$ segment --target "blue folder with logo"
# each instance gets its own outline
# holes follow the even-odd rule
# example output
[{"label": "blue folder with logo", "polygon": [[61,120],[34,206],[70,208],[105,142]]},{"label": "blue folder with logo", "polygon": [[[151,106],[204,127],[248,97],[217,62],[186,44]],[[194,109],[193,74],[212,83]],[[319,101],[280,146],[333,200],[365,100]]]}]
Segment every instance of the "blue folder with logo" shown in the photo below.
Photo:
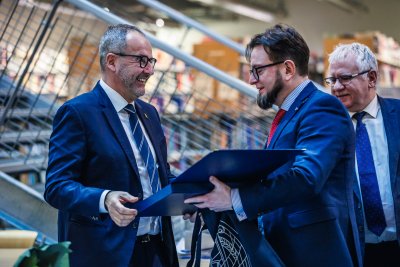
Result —
[{"label": "blue folder with logo", "polygon": [[214,176],[226,183],[233,188],[238,187],[244,183],[251,183],[266,177],[275,170],[286,163],[294,160],[295,156],[300,154],[304,150],[289,149],[287,150],[220,150],[211,152],[193,165],[173,180],[170,184],[159,191],[154,195],[137,203],[135,207],[138,211],[138,216],[142,217],[151,216],[173,216],[182,215],[186,213],[193,213],[197,208],[190,204],[183,204],[184,200],[190,197],[207,193],[213,189],[213,185],[208,181],[210,176]]}]

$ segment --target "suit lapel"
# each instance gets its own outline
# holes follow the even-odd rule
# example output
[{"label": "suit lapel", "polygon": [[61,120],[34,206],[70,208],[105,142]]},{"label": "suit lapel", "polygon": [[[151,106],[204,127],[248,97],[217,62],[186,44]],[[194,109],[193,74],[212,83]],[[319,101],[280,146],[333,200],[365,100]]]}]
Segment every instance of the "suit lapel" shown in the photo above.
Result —
[{"label": "suit lapel", "polygon": [[353,182],[353,188],[352,186],[354,195],[356,197],[358,202],[360,203],[362,202],[361,195],[360,187],[358,181],[356,177],[354,177]]},{"label": "suit lapel", "polygon": [[106,119],[116,138],[120,144],[131,166],[135,172],[138,178],[140,177],[136,161],[133,152],[131,145],[124,129],[117,113],[114,107],[106,94],[99,84],[95,88],[95,92],[99,97],[100,103],[102,107],[102,112]]},{"label": "suit lapel", "polygon": [[309,98],[311,93],[318,89],[310,82],[301,92],[284,116],[278,126],[274,134],[270,143],[269,148],[273,148],[280,135],[290,121],[293,117],[300,109],[303,105]]},{"label": "suit lapel", "polygon": [[[158,165],[162,164],[160,162],[162,158],[159,141],[156,137],[155,130],[153,124],[155,119],[151,119],[151,118],[150,114],[145,111],[145,110],[138,101],[135,101],[135,108],[140,120],[142,123],[145,129],[147,134],[150,139],[151,143],[156,155],[157,163]],[[162,179],[163,175],[159,175],[162,186],[165,186],[165,181]]]},{"label": "suit lapel", "polygon": [[400,144],[398,140],[398,136],[400,136],[399,128],[400,126],[396,117],[396,110],[391,106],[389,102],[382,98],[378,96],[379,101],[382,113],[384,124],[388,144],[389,160],[389,164],[390,176],[392,188],[395,186],[395,181],[397,170],[399,155],[398,151],[400,150],[398,147]]}]

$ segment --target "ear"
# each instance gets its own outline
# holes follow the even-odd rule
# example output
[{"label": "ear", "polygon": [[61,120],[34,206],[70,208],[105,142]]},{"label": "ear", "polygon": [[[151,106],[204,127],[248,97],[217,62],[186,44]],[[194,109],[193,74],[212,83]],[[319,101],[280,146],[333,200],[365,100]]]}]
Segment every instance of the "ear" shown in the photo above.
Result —
[{"label": "ear", "polygon": [[106,60],[105,64],[108,69],[114,72],[116,71],[116,60],[117,56],[115,54],[109,53],[106,56]]},{"label": "ear", "polygon": [[283,64],[285,68],[284,71],[283,76],[285,80],[290,80],[296,73],[296,67],[295,63],[291,60],[286,60]]},{"label": "ear", "polygon": [[377,79],[377,72],[375,70],[371,70],[367,75],[368,75],[368,87],[370,88],[374,88],[376,87]]}]

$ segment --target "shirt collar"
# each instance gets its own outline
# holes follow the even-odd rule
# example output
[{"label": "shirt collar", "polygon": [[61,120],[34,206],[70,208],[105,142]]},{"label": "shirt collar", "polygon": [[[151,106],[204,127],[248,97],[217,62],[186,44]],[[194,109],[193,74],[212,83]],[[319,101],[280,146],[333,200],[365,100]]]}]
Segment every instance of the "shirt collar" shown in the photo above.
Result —
[{"label": "shirt collar", "polygon": [[[124,108],[128,103],[118,92],[113,89],[108,85],[101,79],[100,80],[100,86],[102,87],[109,98],[116,111],[119,112],[124,109]],[[131,104],[134,106],[134,100]]]},{"label": "shirt collar", "polygon": [[[373,99],[362,111],[364,111],[372,117],[375,118],[377,118],[378,112],[380,108],[377,96],[376,94],[375,97]],[[349,112],[350,117],[354,117],[352,116],[357,112]]]},{"label": "shirt collar", "polygon": [[295,88],[285,99],[280,107],[280,109],[282,109],[286,111],[288,111],[295,100],[305,87],[307,86],[310,81],[311,80],[306,79]]}]

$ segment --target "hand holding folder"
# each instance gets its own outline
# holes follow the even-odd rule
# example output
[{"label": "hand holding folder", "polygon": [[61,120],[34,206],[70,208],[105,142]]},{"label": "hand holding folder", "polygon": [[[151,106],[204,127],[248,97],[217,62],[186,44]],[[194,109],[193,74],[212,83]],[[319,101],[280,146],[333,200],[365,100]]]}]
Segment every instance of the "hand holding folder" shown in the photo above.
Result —
[{"label": "hand holding folder", "polygon": [[240,184],[254,182],[268,176],[268,174],[275,170],[287,162],[294,160],[295,156],[300,154],[303,150],[288,149],[290,150],[220,150],[212,152],[204,157],[176,178],[167,186],[150,197],[137,203],[136,208],[140,217],[153,216],[173,216],[182,215],[186,213],[193,213],[197,208],[190,204],[185,204],[184,200],[190,197],[207,193],[211,191],[214,187],[209,181],[210,176],[218,177],[219,180],[227,184],[232,188],[240,186]]},{"label": "hand holding folder", "polygon": [[213,184],[214,188],[212,191],[204,195],[196,196],[189,198],[184,201],[185,204],[190,204],[194,205],[198,208],[208,208],[213,211],[218,212],[229,210],[232,210],[231,189],[229,186],[222,182],[215,176],[211,176],[209,180],[211,184]]}]

